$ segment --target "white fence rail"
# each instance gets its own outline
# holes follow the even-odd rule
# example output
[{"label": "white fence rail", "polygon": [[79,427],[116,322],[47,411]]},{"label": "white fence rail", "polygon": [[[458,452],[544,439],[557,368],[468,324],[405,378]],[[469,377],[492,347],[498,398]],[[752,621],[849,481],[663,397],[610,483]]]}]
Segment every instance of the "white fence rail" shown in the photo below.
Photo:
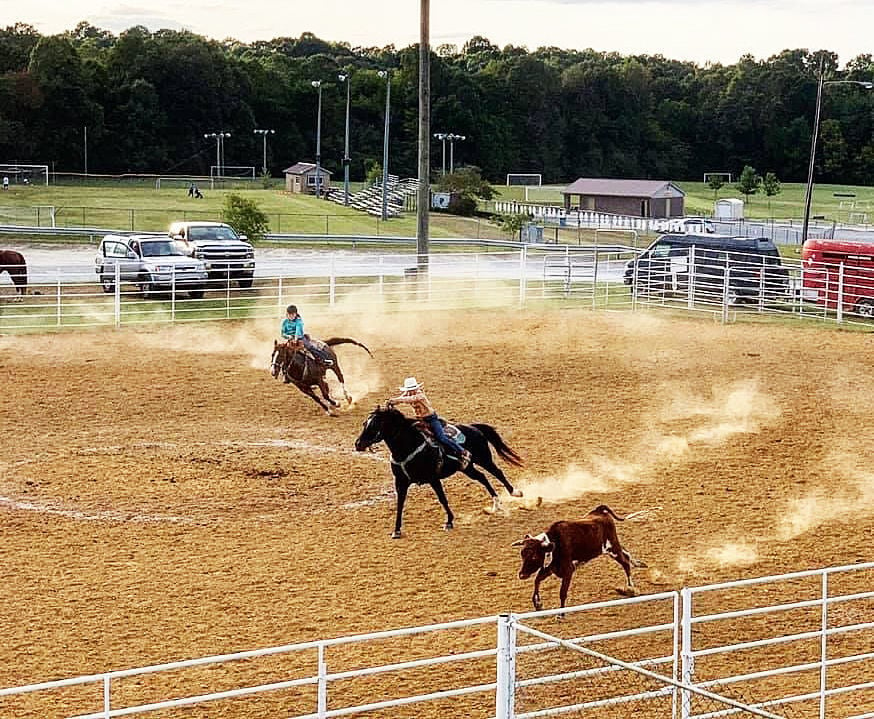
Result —
[{"label": "white fence rail", "polygon": [[254,288],[240,288],[234,280],[209,284],[203,297],[190,298],[187,287],[177,285],[171,272],[159,287],[114,280],[101,285],[92,265],[56,267],[31,263],[28,293],[20,298],[7,275],[0,276],[0,332],[30,331],[226,319],[277,319],[288,302],[322,305],[342,311],[401,310],[426,308],[523,306],[536,303],[571,302],[596,309],[663,309],[711,313],[726,323],[751,315],[773,314],[871,326],[874,315],[874,268],[818,265],[814,269],[786,259],[779,267],[761,265],[761,258],[729,257],[732,253],[708,253],[693,247],[685,257],[629,264],[640,252],[620,244],[584,247],[527,245],[516,251],[433,253],[428,257],[428,271],[420,276],[415,254],[381,254],[370,251],[313,251],[285,259],[258,259]]},{"label": "white fence rail", "polygon": [[[872,620],[874,562],[725,583],[555,610],[495,616],[279,646],[0,689],[0,713],[4,716],[64,716],[76,719],[107,719],[161,712],[160,716],[183,716],[167,710],[197,706],[206,711],[225,702],[253,701],[266,696],[276,698],[270,716],[311,719],[356,715],[415,704],[434,704],[439,716],[478,716],[502,719],[532,719],[572,712],[594,716],[655,716],[700,719],[722,716],[864,719],[874,716],[874,683],[871,678],[874,638],[874,621],[841,621],[841,617],[864,616]],[[227,677],[214,671],[225,664],[253,667],[255,661],[295,655],[298,663],[283,667],[271,681],[251,684],[210,692],[188,693],[180,698],[143,701],[154,694],[146,679],[210,666],[212,671],[192,679],[198,689]],[[799,611],[813,612],[817,626],[807,629],[803,615],[786,624],[761,619]],[[788,647],[809,642],[817,649],[816,661],[796,662]],[[756,624],[757,639],[745,640],[740,625],[745,622]],[[74,699],[62,693],[73,687],[91,688]],[[749,654],[753,649],[780,647],[772,656]],[[806,691],[805,676],[813,674],[815,690]],[[704,660],[719,656],[712,669],[704,671]],[[751,588],[768,586],[768,591],[750,597]],[[344,650],[362,647],[352,657],[341,657]],[[358,681],[355,690],[347,693],[341,685]],[[437,676],[427,670],[453,666]],[[173,692],[184,693],[184,683],[176,682]],[[721,625],[708,635],[701,627]],[[859,670],[854,676],[844,670],[852,665]],[[380,656],[391,656],[391,663],[379,663]],[[742,654],[734,664],[724,658]],[[410,685],[420,693],[403,692]]]}]

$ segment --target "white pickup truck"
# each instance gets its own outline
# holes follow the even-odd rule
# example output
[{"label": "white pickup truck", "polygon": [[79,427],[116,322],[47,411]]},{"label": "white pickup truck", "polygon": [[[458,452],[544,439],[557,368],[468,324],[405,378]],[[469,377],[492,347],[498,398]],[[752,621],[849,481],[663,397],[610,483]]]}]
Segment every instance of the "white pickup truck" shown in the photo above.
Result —
[{"label": "white pickup truck", "polygon": [[225,283],[236,280],[240,288],[249,288],[253,285],[255,267],[254,248],[245,235],[240,235],[229,225],[219,222],[197,221],[180,221],[171,224],[168,234],[187,254],[204,262],[211,281]]}]

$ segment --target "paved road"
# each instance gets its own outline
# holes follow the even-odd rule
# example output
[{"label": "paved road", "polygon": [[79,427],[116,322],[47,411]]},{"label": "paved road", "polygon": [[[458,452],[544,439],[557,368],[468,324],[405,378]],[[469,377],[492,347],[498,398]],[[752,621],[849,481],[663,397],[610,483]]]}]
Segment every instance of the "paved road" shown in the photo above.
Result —
[{"label": "paved road", "polygon": [[[327,250],[267,247],[256,249],[256,278],[274,277],[375,276],[399,276],[416,264],[416,254],[385,254],[373,251]],[[60,279],[65,282],[88,282],[96,280],[95,266],[96,248],[92,246],[23,244],[4,246],[22,252],[27,259],[31,284],[55,283]],[[451,277],[467,276],[500,279],[517,279],[519,275],[519,252],[493,252],[484,253],[432,254],[429,266],[434,276]],[[526,277],[531,280],[544,278],[544,264],[560,262],[562,255],[553,253],[548,255],[529,256],[526,266]],[[598,281],[621,282],[625,262],[621,260],[602,260],[599,264]],[[580,279],[591,276],[591,265],[575,265],[574,276]]]}]

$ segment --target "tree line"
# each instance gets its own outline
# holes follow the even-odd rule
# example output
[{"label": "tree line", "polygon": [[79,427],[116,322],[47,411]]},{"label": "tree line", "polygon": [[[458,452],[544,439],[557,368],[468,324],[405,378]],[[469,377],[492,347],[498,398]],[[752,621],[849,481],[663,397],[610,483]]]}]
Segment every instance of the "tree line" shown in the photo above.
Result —
[{"label": "tree line", "polygon": [[[342,175],[346,90],[338,75],[348,73],[351,84],[351,175],[361,180],[382,157],[386,82],[391,82],[390,173],[416,175],[418,47],[357,47],[325,41],[309,33],[247,44],[233,40],[215,41],[185,31],[132,28],[117,35],[84,22],[66,33],[46,37],[24,23],[0,30],[0,162],[48,164],[63,172],[83,171],[87,128],[88,172],[116,173],[207,174],[215,159],[215,142],[203,134],[229,131],[223,164],[261,167],[263,145],[254,128],[276,130],[268,139],[268,168],[273,175],[297,161],[315,161],[317,96],[311,81],[322,80],[321,164]],[[837,55],[828,51],[786,50],[763,61],[745,55],[734,64],[698,64],[662,57],[543,47],[533,51],[517,46],[498,47],[482,37],[474,37],[462,46],[441,45],[432,54],[432,130],[466,136],[453,146],[455,163],[481,167],[484,178],[502,183],[506,173],[542,173],[544,183],[564,182],[580,176],[699,180],[704,172],[740,172],[745,165],[766,168],[789,183],[806,179],[820,59],[829,79],[874,81],[874,58],[859,54],[840,69]],[[824,91],[817,178],[821,182],[874,185],[874,93],[852,84],[828,85]],[[442,146],[436,139],[431,150],[432,166],[440,172]],[[388,81],[377,73],[388,69]]]}]

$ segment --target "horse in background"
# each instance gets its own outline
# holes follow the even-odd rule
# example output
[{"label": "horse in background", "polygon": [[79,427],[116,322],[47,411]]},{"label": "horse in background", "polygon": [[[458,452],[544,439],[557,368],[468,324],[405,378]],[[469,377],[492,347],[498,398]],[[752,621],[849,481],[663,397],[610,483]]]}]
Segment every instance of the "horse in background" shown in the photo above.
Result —
[{"label": "horse in background", "polygon": [[[329,368],[303,351],[290,349],[286,343],[275,341],[271,361],[271,374],[277,378],[282,375],[286,383],[294,384],[298,389],[317,403],[328,415],[332,415],[332,409],[339,406],[338,402],[331,397],[325,379],[327,368],[334,373],[341,385],[344,397],[351,404],[352,399],[345,387],[345,380],[333,347],[340,344],[353,344],[362,348],[372,357],[371,351],[363,344],[351,338],[328,338],[323,343],[325,351],[334,364]],[[319,398],[314,391],[315,386],[319,388],[324,399]]]},{"label": "horse in background", "polygon": [[17,251],[11,250],[0,250],[0,275],[4,270],[8,273],[14,285],[19,298],[23,296],[27,293],[28,279],[27,266],[23,255]]}]

